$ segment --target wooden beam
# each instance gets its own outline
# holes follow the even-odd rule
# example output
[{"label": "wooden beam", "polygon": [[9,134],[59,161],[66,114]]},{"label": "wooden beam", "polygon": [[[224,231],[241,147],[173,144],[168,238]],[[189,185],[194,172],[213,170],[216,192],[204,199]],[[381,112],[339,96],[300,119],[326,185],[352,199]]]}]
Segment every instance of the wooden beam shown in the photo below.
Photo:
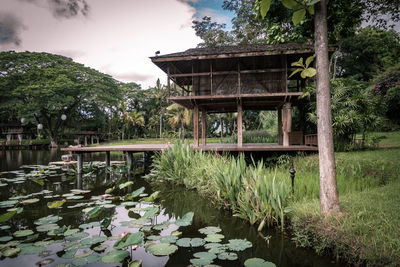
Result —
[{"label": "wooden beam", "polygon": [[242,106],[240,102],[237,105],[237,147],[241,148],[243,145],[242,127]]},{"label": "wooden beam", "polygon": [[[269,73],[284,72],[288,69],[286,68],[275,68],[271,69],[266,69],[248,70],[228,71],[222,71],[214,72],[216,71],[204,72],[198,72],[200,73],[194,72],[188,73],[170,74],[171,78],[184,77],[202,76],[221,75],[235,75],[239,73],[242,74],[250,74]],[[290,68],[294,70],[296,69],[294,68]]]},{"label": "wooden beam", "polygon": [[197,105],[194,106],[193,115],[193,130],[194,142],[194,146],[196,149],[199,145],[199,109]]},{"label": "wooden beam", "polygon": [[202,110],[201,122],[202,134],[201,133],[202,141],[202,145],[203,147],[206,146],[206,134],[207,124],[207,120],[206,115],[207,117],[207,112],[206,110]]},{"label": "wooden beam", "polygon": [[282,132],[282,111],[281,107],[277,107],[277,111],[278,115],[277,113],[278,127],[277,125],[278,129],[277,130],[278,135],[277,137],[279,146],[280,145],[282,145],[282,140],[283,142],[282,137],[283,133]]},{"label": "wooden beam", "polygon": [[170,96],[170,68],[168,65],[167,70],[167,80],[168,96],[167,101],[168,103],[168,99]]},{"label": "wooden beam", "polygon": [[291,109],[291,104],[292,103],[288,102],[284,104],[283,109],[284,112],[283,117],[283,146],[289,146],[289,135],[291,131],[292,118]]}]

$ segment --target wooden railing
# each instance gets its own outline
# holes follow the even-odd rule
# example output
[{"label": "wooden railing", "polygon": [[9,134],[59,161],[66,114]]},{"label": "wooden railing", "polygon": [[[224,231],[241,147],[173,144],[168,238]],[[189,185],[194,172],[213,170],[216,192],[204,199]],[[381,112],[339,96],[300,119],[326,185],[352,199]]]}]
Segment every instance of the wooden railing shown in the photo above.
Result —
[{"label": "wooden railing", "polygon": [[318,146],[318,141],[317,134],[308,134],[310,135],[305,135],[305,145],[312,146]]}]

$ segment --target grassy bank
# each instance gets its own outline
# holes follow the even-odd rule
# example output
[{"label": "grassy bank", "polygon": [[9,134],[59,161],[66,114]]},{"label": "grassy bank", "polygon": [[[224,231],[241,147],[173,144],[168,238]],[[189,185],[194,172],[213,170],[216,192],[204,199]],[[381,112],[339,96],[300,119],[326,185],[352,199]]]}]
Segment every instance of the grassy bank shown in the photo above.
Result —
[{"label": "grassy bank", "polygon": [[231,210],[234,215],[248,220],[251,224],[255,224],[261,229],[267,225],[284,225],[285,220],[289,215],[294,234],[294,240],[301,246],[312,246],[319,252],[332,252],[350,262],[382,265],[395,263],[400,261],[399,237],[393,227],[400,225],[399,208],[398,209],[399,197],[392,195],[398,192],[400,184],[398,173],[400,162],[400,149],[394,149],[336,153],[337,167],[337,179],[341,205],[343,212],[338,218],[323,219],[319,214],[319,190],[318,159],[316,155],[304,157],[295,157],[294,164],[296,169],[295,194],[291,195],[291,182],[288,171],[289,167],[288,162],[282,159],[279,166],[266,166],[261,162],[246,165],[244,158],[236,158],[201,152],[195,152],[187,146],[178,145],[156,157],[149,177],[163,178],[178,184],[184,184],[188,189],[193,189]]}]

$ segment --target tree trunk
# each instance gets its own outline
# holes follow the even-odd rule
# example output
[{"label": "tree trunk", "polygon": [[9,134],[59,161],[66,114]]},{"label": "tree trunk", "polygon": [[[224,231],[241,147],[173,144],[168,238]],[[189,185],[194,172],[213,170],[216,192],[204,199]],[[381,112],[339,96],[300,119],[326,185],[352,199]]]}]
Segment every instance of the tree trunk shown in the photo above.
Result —
[{"label": "tree trunk", "polygon": [[335,213],[340,211],[336,180],[336,172],[333,140],[331,110],[331,102],[329,76],[328,42],[327,33],[327,11],[326,0],[322,0],[316,4],[315,19],[315,42],[316,64],[317,73],[316,76],[317,114],[318,140],[320,179],[320,192],[321,214],[328,214]]},{"label": "tree trunk", "polygon": [[57,138],[58,140],[57,136],[53,136],[52,135],[48,136],[50,137],[50,148],[57,148],[58,146],[58,142]]}]

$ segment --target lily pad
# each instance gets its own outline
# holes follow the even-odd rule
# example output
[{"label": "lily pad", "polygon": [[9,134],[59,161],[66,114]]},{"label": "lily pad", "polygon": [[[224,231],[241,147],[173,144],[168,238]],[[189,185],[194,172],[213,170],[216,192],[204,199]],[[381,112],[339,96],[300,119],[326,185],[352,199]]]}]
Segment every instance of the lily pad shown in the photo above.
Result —
[{"label": "lily pad", "polygon": [[0,251],[3,256],[8,257],[12,257],[17,255],[21,250],[21,248],[12,248],[9,247],[5,248]]},{"label": "lily pad", "polygon": [[107,249],[108,247],[108,245],[107,245],[101,244],[103,245],[99,245],[93,248],[93,250],[97,252],[101,252]]},{"label": "lily pad", "polygon": [[11,236],[3,236],[1,237],[0,238],[0,242],[7,242],[13,239],[13,237]]},{"label": "lily pad", "polygon": [[39,233],[35,234],[25,237],[27,238],[21,242],[28,243],[35,241],[37,238],[38,240],[39,234],[37,234]]},{"label": "lily pad", "polygon": [[207,252],[196,252],[198,253],[194,253],[193,256],[197,258],[202,258],[211,260],[211,261],[217,258],[217,256],[215,254]]},{"label": "lily pad", "polygon": [[100,226],[100,222],[90,222],[92,223],[82,224],[78,227],[82,229],[87,229],[95,227],[99,227]]},{"label": "lily pad", "polygon": [[21,203],[25,205],[32,204],[39,202],[39,199],[37,198],[31,198],[33,199],[28,199],[21,202]]},{"label": "lily pad", "polygon": [[76,241],[87,237],[88,235],[89,237],[89,233],[84,232],[80,232],[69,236],[65,236],[65,240],[70,241]]},{"label": "lily pad", "polygon": [[104,229],[102,230],[109,228],[107,227],[111,224],[112,218],[108,217],[107,217],[103,219],[100,224],[101,229]]},{"label": "lily pad", "polygon": [[178,250],[178,247],[175,245],[170,244],[166,243],[159,243],[155,244],[151,244],[146,247],[146,251],[156,256],[166,256],[172,254]]},{"label": "lily pad", "polygon": [[162,243],[174,243],[176,242],[178,238],[177,236],[169,235],[167,236],[162,236],[161,240],[159,241]]},{"label": "lily pad", "polygon": [[274,263],[263,260],[265,259],[257,258],[249,258],[251,259],[247,259],[244,263],[244,266],[247,267],[275,267],[276,265]]},{"label": "lily pad", "polygon": [[220,234],[210,234],[205,238],[204,239],[205,241],[213,243],[217,243],[221,242],[224,237],[224,235]]},{"label": "lily pad", "polygon": [[130,207],[134,206],[138,204],[138,202],[128,201],[126,202],[122,202],[121,205],[126,207]]},{"label": "lily pad", "polygon": [[158,196],[160,192],[158,191],[154,191],[156,192],[153,192],[150,196],[142,198],[141,200],[140,198],[140,202],[150,202],[148,203],[154,202],[154,201]]},{"label": "lily pad", "polygon": [[19,200],[6,200],[8,201],[4,201],[0,202],[0,208],[8,208],[12,207],[19,202],[17,201]]},{"label": "lily pad", "polygon": [[43,217],[35,221],[34,220],[34,224],[38,225],[47,224],[52,224],[57,222],[62,219],[62,217],[50,215],[51,216]]},{"label": "lily pad", "polygon": [[221,228],[213,226],[207,226],[209,227],[202,228],[198,230],[201,233],[206,235],[213,234],[217,233],[222,231]]},{"label": "lily pad", "polygon": [[144,213],[142,217],[144,218],[148,218],[152,217],[157,216],[159,212],[159,208],[157,207],[148,207],[150,208],[146,208],[146,212]]},{"label": "lily pad", "polygon": [[105,256],[104,256],[100,259],[105,263],[117,263],[123,261],[124,259],[130,255],[131,254],[127,251],[123,250],[117,250],[119,249],[108,252]]},{"label": "lily pad", "polygon": [[237,251],[242,251],[248,248],[252,247],[252,243],[251,242],[244,239],[231,239],[227,245],[227,246],[230,250]]},{"label": "lily pad", "polygon": [[84,239],[80,242],[82,245],[93,245],[99,243],[101,243],[107,240],[107,237],[105,236],[93,236],[92,238],[88,238]]},{"label": "lily pad", "polygon": [[196,258],[194,259],[190,259],[190,261],[193,265],[198,266],[204,266],[208,265],[212,263],[212,260],[205,258]]},{"label": "lily pad", "polygon": [[59,208],[67,201],[64,199],[60,201],[48,202],[47,204],[48,208],[52,209]]},{"label": "lily pad", "polygon": [[132,199],[137,197],[144,192],[145,188],[146,187],[142,187],[134,191],[129,195],[127,195],[128,197],[126,198],[131,199]]},{"label": "lily pad", "polygon": [[69,196],[65,199],[70,200],[75,200],[82,199],[85,197],[81,195],[72,195],[74,196]]},{"label": "lily pad", "polygon": [[16,237],[23,237],[28,236],[33,234],[35,233],[31,230],[19,230],[21,231],[17,231],[12,234]]},{"label": "lily pad", "polygon": [[[154,230],[159,230],[159,231],[163,230],[168,229],[169,225],[170,225],[169,222],[164,222],[166,223],[158,224],[154,226],[153,227]],[[172,233],[171,234],[172,236]]]},{"label": "lily pad", "polygon": [[143,243],[144,237],[144,233],[142,232],[137,232],[135,233],[129,233],[122,238],[122,239],[118,241],[114,244],[114,248],[120,249],[131,246],[136,245],[142,245]]},{"label": "lily pad", "polygon": [[75,255],[78,250],[78,248],[71,248],[73,249],[66,250],[64,254],[60,257],[66,259],[70,259],[74,258]]},{"label": "lily pad", "polygon": [[43,224],[38,226],[37,225],[36,230],[39,232],[46,232],[57,229],[60,227],[56,224]]},{"label": "lily pad", "polygon": [[41,246],[36,246],[30,245],[32,246],[29,246],[21,248],[20,255],[31,255],[38,254],[46,250],[46,248]]},{"label": "lily pad", "polygon": [[0,223],[4,222],[10,219],[16,215],[17,213],[16,209],[15,211],[11,211],[4,214],[0,215]]},{"label": "lily pad", "polygon": [[194,214],[193,212],[189,212],[187,213],[181,218],[176,220],[175,223],[178,226],[187,226],[192,224],[192,221]]},{"label": "lily pad", "polygon": [[88,211],[88,215],[90,219],[99,216],[104,209],[104,207],[100,206],[96,206],[98,207],[95,207]]},{"label": "lily pad", "polygon": [[77,233],[81,230],[74,228],[76,229],[68,229],[68,230],[64,232],[64,236],[69,236]]},{"label": "lily pad", "polygon": [[100,257],[96,254],[92,254],[86,257],[77,258],[72,261],[72,264],[76,266],[83,266],[89,264],[94,263],[98,261],[99,261]]},{"label": "lily pad", "polygon": [[238,259],[238,255],[236,253],[230,252],[224,252],[219,254],[218,255],[218,259],[223,260],[236,260]]},{"label": "lily pad", "polygon": [[133,182],[132,181],[128,181],[128,182],[120,184],[119,187],[119,189],[122,189],[127,187],[133,184]]},{"label": "lily pad", "polygon": [[130,262],[128,265],[128,267],[141,267],[142,265],[142,260],[137,260]]}]

